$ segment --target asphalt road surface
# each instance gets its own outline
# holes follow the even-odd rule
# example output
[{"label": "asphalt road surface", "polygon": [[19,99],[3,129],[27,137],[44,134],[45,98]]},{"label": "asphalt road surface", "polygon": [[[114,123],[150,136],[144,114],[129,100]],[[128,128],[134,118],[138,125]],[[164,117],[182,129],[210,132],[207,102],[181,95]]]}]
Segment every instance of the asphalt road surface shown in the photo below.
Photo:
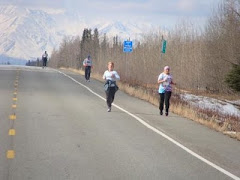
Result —
[{"label": "asphalt road surface", "polygon": [[158,108],[146,102],[130,96],[120,91],[117,92],[112,112],[107,112],[103,83],[92,79],[91,82],[85,82],[83,76],[68,72],[61,72],[49,68],[43,69],[35,67],[5,66],[0,66],[0,180],[106,180],[150,180],[169,179],[212,180],[240,179],[240,142],[194,122],[171,113],[168,117],[159,115]]}]

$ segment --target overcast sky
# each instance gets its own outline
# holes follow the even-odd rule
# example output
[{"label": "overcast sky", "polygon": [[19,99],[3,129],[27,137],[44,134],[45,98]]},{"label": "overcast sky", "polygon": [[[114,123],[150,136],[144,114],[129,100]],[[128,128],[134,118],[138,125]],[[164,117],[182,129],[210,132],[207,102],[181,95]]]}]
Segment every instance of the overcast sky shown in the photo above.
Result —
[{"label": "overcast sky", "polygon": [[161,27],[166,28],[172,27],[181,19],[189,19],[202,25],[206,19],[210,16],[213,8],[218,6],[216,5],[222,1],[220,0],[0,0],[0,4],[12,4],[27,7],[54,8],[61,8],[71,10],[75,9],[80,12],[83,17],[88,18],[92,20],[96,18],[105,18],[109,20],[117,20],[121,21],[125,20],[140,21],[146,21],[152,23]]}]

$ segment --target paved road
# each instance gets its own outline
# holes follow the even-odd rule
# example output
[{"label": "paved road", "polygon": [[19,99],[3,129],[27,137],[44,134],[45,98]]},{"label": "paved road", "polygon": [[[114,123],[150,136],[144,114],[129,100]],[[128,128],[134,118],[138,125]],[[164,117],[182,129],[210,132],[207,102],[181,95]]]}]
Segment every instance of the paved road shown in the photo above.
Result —
[{"label": "paved road", "polygon": [[120,91],[116,95],[116,101],[111,113],[107,112],[106,104],[100,96],[104,97],[103,86],[101,82],[93,80],[89,83],[85,82],[83,77],[69,72],[60,73],[50,68],[45,69],[25,67],[0,66],[0,180],[62,180],[95,179],[99,180],[106,179],[128,179],[132,180],[147,179],[218,179],[240,179],[240,142],[186,119],[170,113],[169,117],[159,116],[157,107],[138,99],[132,97]]}]

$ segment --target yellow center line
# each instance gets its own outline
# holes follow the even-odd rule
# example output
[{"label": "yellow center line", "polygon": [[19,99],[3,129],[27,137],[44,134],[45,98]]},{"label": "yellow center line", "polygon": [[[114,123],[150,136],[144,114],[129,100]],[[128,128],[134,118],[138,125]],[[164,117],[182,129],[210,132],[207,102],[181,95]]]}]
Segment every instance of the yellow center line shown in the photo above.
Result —
[{"label": "yellow center line", "polygon": [[10,129],[9,132],[10,137],[11,136],[15,136],[16,134],[16,133],[15,129]]},{"label": "yellow center line", "polygon": [[11,120],[16,120],[16,115],[14,114],[15,115],[10,115],[9,118]]},{"label": "yellow center line", "polygon": [[8,150],[6,155],[8,159],[13,159],[15,157],[15,153],[14,150]]},{"label": "yellow center line", "polygon": [[17,106],[18,105],[14,104],[13,103],[12,108],[17,108]]},{"label": "yellow center line", "polygon": [[[13,94],[14,94],[15,97],[11,99],[14,101],[17,101],[17,97],[15,96],[17,96],[18,88],[18,83],[19,75],[20,71],[18,69],[17,73],[16,78],[14,85],[15,90]],[[13,150],[8,150],[6,154],[7,159],[11,159],[15,158],[15,151]],[[15,136],[16,134],[16,133],[15,129],[11,128],[13,129],[9,129],[8,135],[11,136]],[[10,121],[11,120],[16,120],[16,116],[15,113],[9,116]],[[13,103],[12,108],[17,108],[17,106],[18,105],[14,104]]]}]

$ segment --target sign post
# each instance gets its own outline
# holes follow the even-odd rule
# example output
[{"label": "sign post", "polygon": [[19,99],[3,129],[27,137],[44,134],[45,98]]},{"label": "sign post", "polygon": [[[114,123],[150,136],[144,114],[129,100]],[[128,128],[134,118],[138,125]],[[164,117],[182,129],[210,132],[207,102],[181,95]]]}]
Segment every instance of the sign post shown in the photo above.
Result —
[{"label": "sign post", "polygon": [[163,34],[162,36],[161,43],[162,45],[161,50],[160,61],[162,58],[164,53],[165,54],[166,53],[167,41],[163,38]]},{"label": "sign post", "polygon": [[167,41],[166,40],[162,39],[162,53],[164,53],[164,55],[166,51]]}]

